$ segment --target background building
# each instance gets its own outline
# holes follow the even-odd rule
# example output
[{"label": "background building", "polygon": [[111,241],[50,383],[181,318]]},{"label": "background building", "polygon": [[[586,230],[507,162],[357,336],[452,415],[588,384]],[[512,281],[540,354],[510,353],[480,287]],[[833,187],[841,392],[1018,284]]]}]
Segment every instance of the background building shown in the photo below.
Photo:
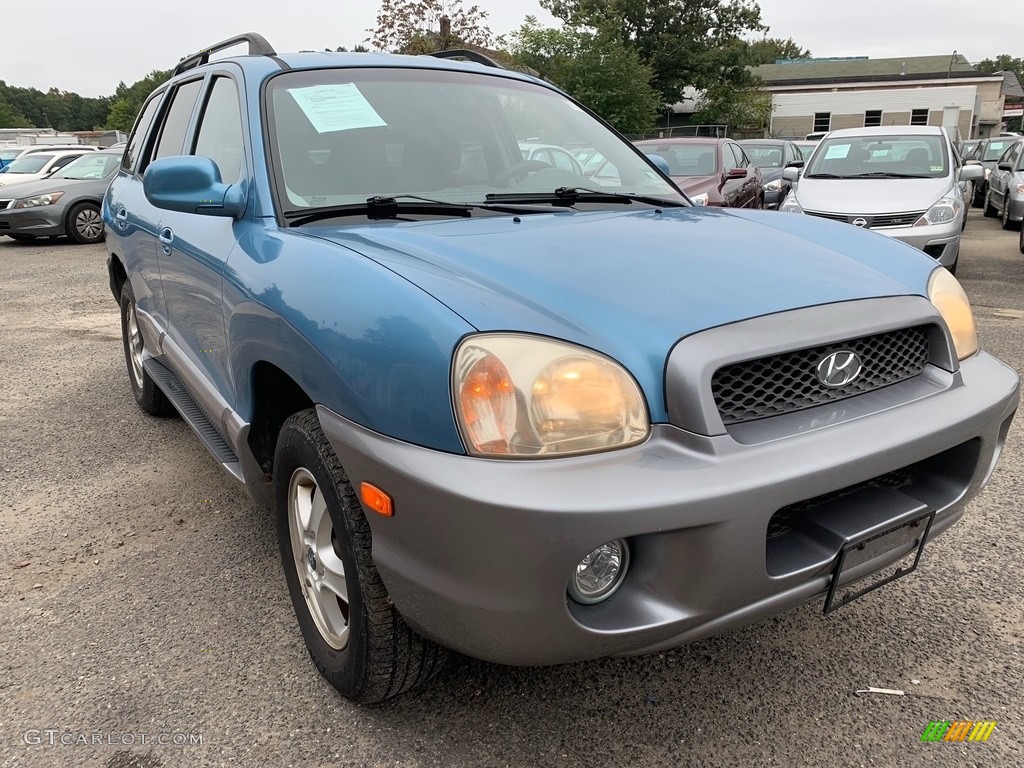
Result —
[{"label": "background building", "polygon": [[981,74],[963,57],[955,53],[951,55],[873,59],[866,57],[782,60],[752,68],[774,100],[769,132],[772,136],[801,138],[809,133],[862,126],[899,125],[942,125],[958,129],[961,138],[977,138],[997,134],[1001,130],[1005,98],[1021,88],[1013,73]]}]

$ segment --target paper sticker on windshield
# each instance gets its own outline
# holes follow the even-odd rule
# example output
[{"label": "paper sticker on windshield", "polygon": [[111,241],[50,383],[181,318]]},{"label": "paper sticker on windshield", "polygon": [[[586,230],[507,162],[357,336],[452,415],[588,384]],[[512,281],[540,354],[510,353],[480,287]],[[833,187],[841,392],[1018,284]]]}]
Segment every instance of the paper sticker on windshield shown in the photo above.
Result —
[{"label": "paper sticker on windshield", "polygon": [[826,151],[825,160],[838,159],[843,159],[847,157],[851,147],[851,145],[848,144],[844,145],[830,145]]},{"label": "paper sticker on windshield", "polygon": [[290,93],[318,133],[325,133],[371,127],[379,127],[387,125],[353,83],[312,86],[288,89]]},{"label": "paper sticker on windshield", "polygon": [[930,171],[933,172],[942,172],[943,170],[943,166],[939,165],[937,165],[939,166],[934,165],[930,166]]}]

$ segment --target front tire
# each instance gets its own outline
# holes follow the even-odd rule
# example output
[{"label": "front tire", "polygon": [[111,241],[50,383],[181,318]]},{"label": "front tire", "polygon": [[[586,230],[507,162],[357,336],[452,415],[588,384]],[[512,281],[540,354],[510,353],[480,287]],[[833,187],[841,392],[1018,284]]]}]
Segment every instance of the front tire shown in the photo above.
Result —
[{"label": "front tire", "polygon": [[371,531],[356,494],[320,425],[315,409],[309,409],[291,416],[282,427],[276,447],[273,477],[280,549],[288,588],[304,640],[312,660],[326,680],[345,697],[358,703],[377,703],[401,694],[433,677],[442,668],[447,652],[416,634],[403,620],[390,598],[372,559]]},{"label": "front tire", "polygon": [[983,215],[988,218],[995,218],[999,215],[998,212],[992,204],[990,200],[990,195],[987,193],[984,202],[984,210]]},{"label": "front tire", "polygon": [[1017,229],[1020,225],[1010,219],[1010,202],[1009,193],[1004,199],[1001,219],[1002,229],[1010,231]]},{"label": "front tire", "polygon": [[121,291],[121,318],[122,338],[130,385],[137,404],[145,413],[155,416],[172,416],[176,414],[174,407],[145,370],[143,364],[145,343],[138,321],[136,303],[130,280],[126,280]]},{"label": "front tire", "polygon": [[69,211],[66,221],[66,234],[73,241],[80,244],[90,244],[99,242],[104,239],[103,222],[98,205],[86,202],[77,204]]}]

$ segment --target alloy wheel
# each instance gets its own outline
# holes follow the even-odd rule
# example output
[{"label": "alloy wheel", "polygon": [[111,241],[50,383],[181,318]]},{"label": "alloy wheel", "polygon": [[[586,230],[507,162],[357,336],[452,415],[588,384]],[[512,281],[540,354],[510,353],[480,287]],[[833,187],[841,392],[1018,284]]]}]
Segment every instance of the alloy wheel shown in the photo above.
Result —
[{"label": "alloy wheel", "polygon": [[339,554],[333,522],[324,496],[315,478],[309,470],[299,466],[291,476],[288,493],[288,517],[293,559],[302,591],[310,614],[324,641],[334,649],[341,650],[347,645],[349,632],[349,601],[345,567]]}]

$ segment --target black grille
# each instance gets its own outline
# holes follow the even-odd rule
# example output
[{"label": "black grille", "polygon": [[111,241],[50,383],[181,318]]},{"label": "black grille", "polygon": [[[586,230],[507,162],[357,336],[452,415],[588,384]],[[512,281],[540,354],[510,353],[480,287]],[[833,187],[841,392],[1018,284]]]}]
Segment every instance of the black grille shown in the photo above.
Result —
[{"label": "black grille", "polygon": [[[712,392],[724,424],[731,425],[796,411],[843,399],[907,380],[921,373],[929,360],[929,326],[920,326],[839,342],[728,365],[718,370],[712,378]],[[862,367],[860,375],[850,384],[837,388],[825,387],[817,378],[817,366],[821,360],[832,353],[844,350],[854,351],[860,359]]]},{"label": "black grille", "polygon": [[809,215],[852,224],[855,220],[864,220],[863,228],[877,228],[911,226],[918,221],[925,211],[890,214],[848,214],[805,211]]}]

